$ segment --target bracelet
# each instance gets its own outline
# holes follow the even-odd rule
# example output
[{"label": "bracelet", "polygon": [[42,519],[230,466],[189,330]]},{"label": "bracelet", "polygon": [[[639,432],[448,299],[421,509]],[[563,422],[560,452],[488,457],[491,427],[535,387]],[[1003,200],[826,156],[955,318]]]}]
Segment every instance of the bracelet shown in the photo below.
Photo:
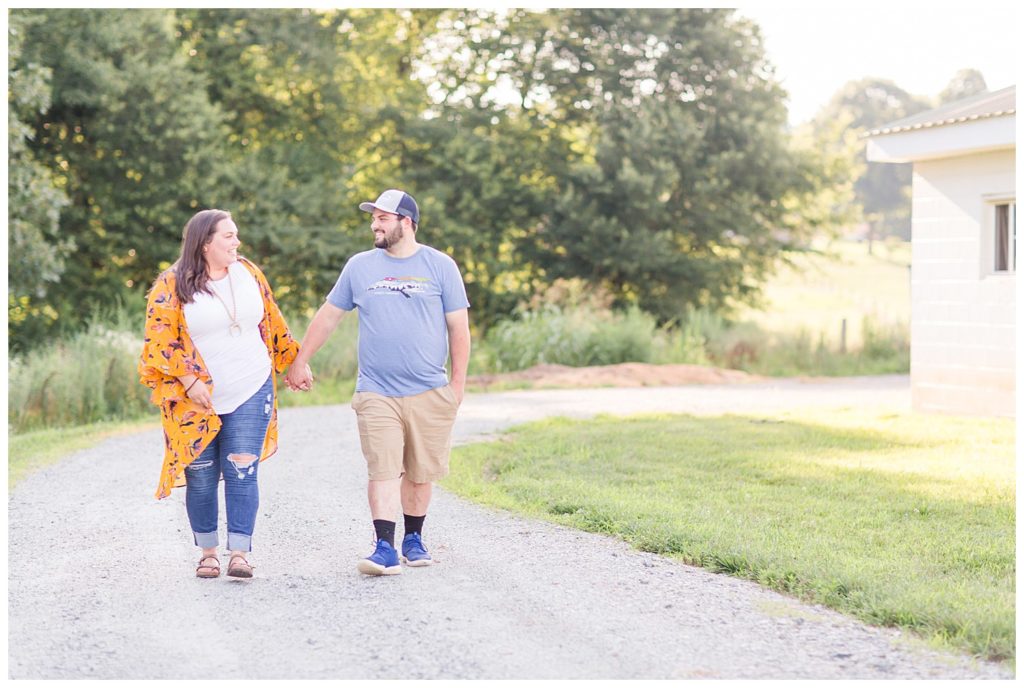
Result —
[{"label": "bracelet", "polygon": [[197,376],[193,381],[185,390],[186,395],[187,395],[191,388],[200,380]]}]

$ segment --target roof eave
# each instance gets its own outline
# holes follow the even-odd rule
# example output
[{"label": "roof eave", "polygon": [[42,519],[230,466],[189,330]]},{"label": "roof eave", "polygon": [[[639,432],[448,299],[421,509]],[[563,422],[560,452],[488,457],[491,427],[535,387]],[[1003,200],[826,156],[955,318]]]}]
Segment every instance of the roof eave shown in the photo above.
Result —
[{"label": "roof eave", "polygon": [[875,129],[862,134],[860,138],[864,139],[877,136],[881,136],[909,131],[920,130],[965,123],[998,117],[1011,116],[1015,116],[1016,109],[1011,109],[1000,111],[978,115],[974,115],[927,122],[904,126],[890,127]]},{"label": "roof eave", "polygon": [[1015,117],[990,117],[971,120],[944,127],[926,127],[867,138],[867,159],[872,162],[902,163],[960,156],[1015,148],[1016,134]]}]

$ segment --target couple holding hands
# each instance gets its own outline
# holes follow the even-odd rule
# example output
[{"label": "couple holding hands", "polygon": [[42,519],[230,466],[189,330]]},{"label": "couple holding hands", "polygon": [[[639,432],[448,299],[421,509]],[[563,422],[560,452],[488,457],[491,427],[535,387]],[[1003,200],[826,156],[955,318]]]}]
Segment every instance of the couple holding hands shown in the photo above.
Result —
[{"label": "couple holding hands", "polygon": [[[277,374],[287,371],[285,381],[290,390],[305,391],[314,384],[309,362],[349,311],[359,309],[358,377],[352,402],[368,472],[368,499],[376,537],[375,551],[357,563],[359,572],[369,575],[400,574],[402,562],[418,567],[433,563],[421,537],[434,482],[447,474],[451,430],[464,393],[470,348],[467,293],[459,270],[452,257],[416,241],[420,212],[413,197],[395,188],[358,207],[371,214],[375,248],[351,256],[299,345],[288,329],[265,276],[255,264],[238,254],[239,231],[228,211],[202,210],[186,223],[179,259],[156,279],[148,297],[144,343],[139,365],[140,381],[154,390],[151,399],[161,410],[165,455],[156,498],[166,498],[173,487],[186,486],[186,509],[196,545],[202,550],[196,571],[198,578],[217,578],[221,573],[218,555],[218,484],[223,476],[227,523],[228,577],[251,578],[254,570],[248,560],[259,501],[258,478],[260,463],[277,451]],[[404,518],[404,535],[400,549],[395,546],[396,514],[400,504]],[[451,352],[451,382],[444,367]]]}]

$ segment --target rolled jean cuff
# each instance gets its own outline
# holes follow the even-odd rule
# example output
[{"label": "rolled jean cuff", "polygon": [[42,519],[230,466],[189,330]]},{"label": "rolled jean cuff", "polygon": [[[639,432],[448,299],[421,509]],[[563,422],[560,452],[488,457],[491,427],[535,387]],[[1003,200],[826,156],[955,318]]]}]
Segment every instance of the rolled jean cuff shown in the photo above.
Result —
[{"label": "rolled jean cuff", "polygon": [[207,549],[217,547],[219,543],[218,532],[216,531],[206,533],[202,533],[194,532],[194,539],[197,546]]},{"label": "rolled jean cuff", "polygon": [[228,550],[233,551],[251,551],[251,535],[247,535],[239,533],[228,532],[227,545]]}]

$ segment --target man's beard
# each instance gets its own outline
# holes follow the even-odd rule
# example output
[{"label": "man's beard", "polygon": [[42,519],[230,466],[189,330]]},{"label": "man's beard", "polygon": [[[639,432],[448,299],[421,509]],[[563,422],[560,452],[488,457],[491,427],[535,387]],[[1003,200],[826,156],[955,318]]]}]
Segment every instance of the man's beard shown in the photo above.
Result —
[{"label": "man's beard", "polygon": [[398,224],[394,231],[388,232],[384,232],[382,236],[374,241],[374,245],[376,248],[387,249],[389,248],[398,242],[403,238],[404,234],[402,226]]}]

